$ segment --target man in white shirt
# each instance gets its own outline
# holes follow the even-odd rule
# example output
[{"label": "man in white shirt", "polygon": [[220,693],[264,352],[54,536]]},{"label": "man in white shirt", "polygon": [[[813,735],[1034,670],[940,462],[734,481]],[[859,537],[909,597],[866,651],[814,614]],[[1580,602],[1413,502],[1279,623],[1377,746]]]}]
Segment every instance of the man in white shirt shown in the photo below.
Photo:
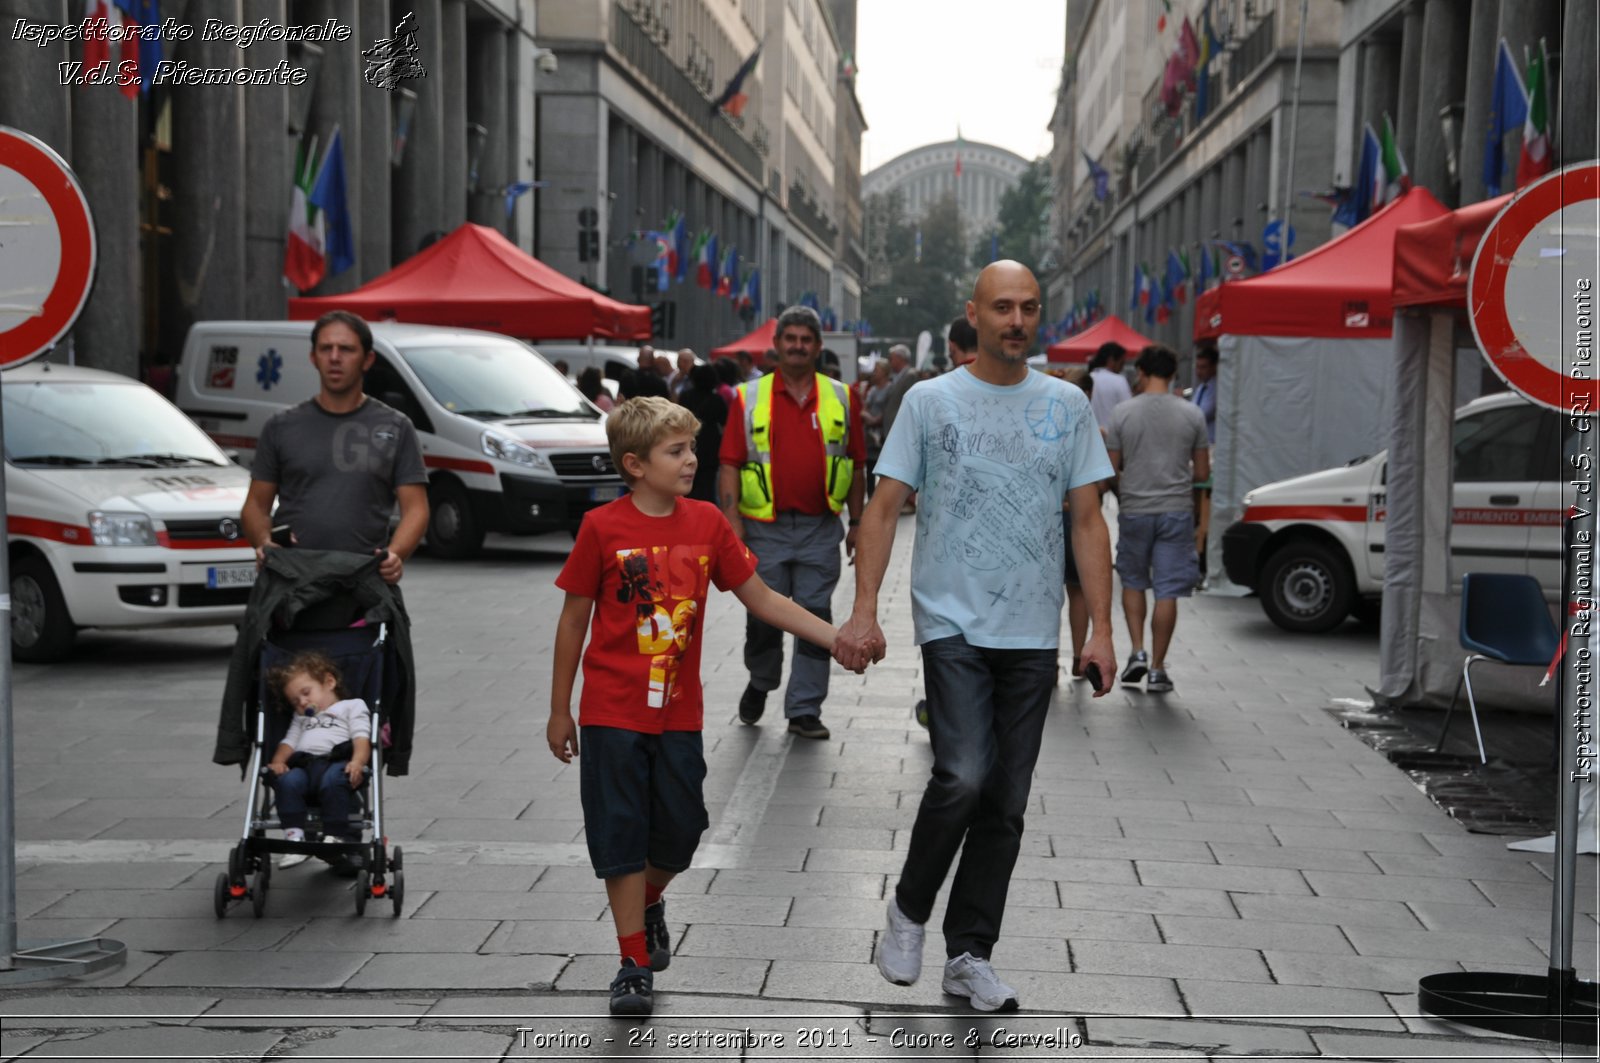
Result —
[{"label": "man in white shirt", "polygon": [[1101,346],[1091,360],[1091,376],[1094,382],[1090,402],[1099,427],[1104,429],[1109,426],[1112,410],[1119,404],[1132,398],[1131,388],[1123,374],[1126,351],[1121,345],[1114,342],[1107,342]]}]

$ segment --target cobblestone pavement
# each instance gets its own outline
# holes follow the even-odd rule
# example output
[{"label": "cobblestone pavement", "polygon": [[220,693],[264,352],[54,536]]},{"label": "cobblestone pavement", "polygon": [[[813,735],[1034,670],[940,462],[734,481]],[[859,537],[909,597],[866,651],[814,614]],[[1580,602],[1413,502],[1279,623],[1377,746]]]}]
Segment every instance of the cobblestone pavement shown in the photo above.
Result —
[{"label": "cobblestone pavement", "polygon": [[[1551,857],[1507,852],[1504,839],[1468,834],[1325,710],[1338,699],[1361,699],[1377,671],[1376,635],[1353,626],[1325,637],[1286,638],[1266,621],[1255,601],[1204,597],[1183,604],[1167,696],[1120,689],[1098,702],[1071,681],[1057,689],[995,967],[1022,993],[1022,1014],[979,1017],[939,991],[937,933],[924,977],[910,989],[885,983],[871,955],[931,759],[909,710],[922,691],[908,608],[910,520],[904,521],[882,600],[892,656],[862,678],[836,669],[824,716],[833,738],[818,743],[737,722],[743,616],[732,596],[714,593],[704,638],[711,825],[694,866],[668,892],[675,951],[650,1025],[632,1026],[603,1017],[616,948],[603,892],[586,863],[575,769],[555,762],[542,742],[563,539],[499,540],[475,563],[415,559],[405,580],[419,649],[420,705],[413,772],[386,790],[389,838],[405,848],[408,893],[399,919],[383,904],[355,918],[350,885],[312,863],[275,874],[265,917],[212,915],[211,885],[241,824],[243,789],[236,771],[208,763],[232,629],[85,636],[72,664],[15,669],[19,925],[23,940],[103,935],[127,944],[126,964],[96,977],[0,990],[0,1057],[108,1059],[403,1058],[518,1059],[653,1055],[686,1058],[1131,1058],[1594,1059],[1593,1050],[1491,1035],[1418,1015],[1417,978],[1458,969],[1544,973],[1550,932]],[[1595,860],[1581,857],[1575,965],[1586,978],[1596,973]],[[854,589],[847,570],[835,606],[843,617]]]}]

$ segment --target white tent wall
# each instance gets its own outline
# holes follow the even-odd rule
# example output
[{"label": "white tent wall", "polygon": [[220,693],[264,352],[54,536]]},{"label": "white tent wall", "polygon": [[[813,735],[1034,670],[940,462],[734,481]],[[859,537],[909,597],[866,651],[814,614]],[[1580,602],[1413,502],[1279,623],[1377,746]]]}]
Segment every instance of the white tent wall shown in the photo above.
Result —
[{"label": "white tent wall", "polygon": [[[1459,643],[1461,565],[1450,563],[1450,536],[1453,421],[1455,408],[1477,394],[1476,382],[1457,363],[1475,370],[1481,366],[1475,349],[1462,359],[1462,314],[1449,308],[1396,309],[1390,368],[1393,417],[1387,433],[1390,441],[1386,475],[1387,505],[1379,685],[1371,692],[1380,703],[1398,706],[1447,706],[1467,655]],[[1479,665],[1472,674],[1479,706],[1551,711],[1553,687],[1538,687],[1544,669]]]},{"label": "white tent wall", "polygon": [[1384,448],[1390,427],[1393,346],[1390,339],[1295,338],[1223,335],[1219,340],[1218,397],[1211,519],[1207,563],[1209,592],[1240,596],[1246,591],[1227,580],[1221,556],[1222,532],[1241,516],[1243,494],[1264,484],[1341,465]]}]

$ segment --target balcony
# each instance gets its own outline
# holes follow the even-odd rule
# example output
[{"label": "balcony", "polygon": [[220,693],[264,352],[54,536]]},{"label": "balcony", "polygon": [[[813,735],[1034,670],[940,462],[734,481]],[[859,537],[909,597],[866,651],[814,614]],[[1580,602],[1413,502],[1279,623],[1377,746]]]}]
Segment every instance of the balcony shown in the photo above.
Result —
[{"label": "balcony", "polygon": [[1276,11],[1268,11],[1265,16],[1242,40],[1238,48],[1229,55],[1227,67],[1229,91],[1244,83],[1245,79],[1274,54],[1276,43]]},{"label": "balcony", "polygon": [[627,5],[618,0],[612,5],[611,44],[621,57],[658,95],[659,101],[676,109],[687,124],[704,136],[753,181],[760,185],[763,173],[762,155],[723,112],[712,110],[711,100],[639,23]]},{"label": "balcony", "polygon": [[796,180],[790,187],[788,201],[788,214],[821,243],[831,249],[839,231],[837,224],[833,222],[811,196],[809,189]]}]

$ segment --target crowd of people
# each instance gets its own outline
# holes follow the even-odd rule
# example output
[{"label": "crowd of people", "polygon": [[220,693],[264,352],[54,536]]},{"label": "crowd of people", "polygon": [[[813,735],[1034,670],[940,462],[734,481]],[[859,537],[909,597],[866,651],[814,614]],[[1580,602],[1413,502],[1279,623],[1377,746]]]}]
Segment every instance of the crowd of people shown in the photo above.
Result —
[{"label": "crowd of people", "polygon": [[[1015,1010],[1019,996],[991,967],[1058,665],[1060,613],[1069,596],[1074,674],[1104,697],[1117,674],[1111,627],[1113,553],[1101,501],[1108,488],[1118,496],[1117,571],[1132,649],[1121,682],[1172,691],[1165,665],[1177,604],[1197,583],[1193,494],[1209,474],[1207,387],[1186,403],[1172,389],[1177,357],[1161,346],[1139,352],[1132,388],[1121,374],[1124,351],[1103,348],[1092,370],[1065,380],[1028,366],[1042,311],[1038,283],[1026,266],[1003,260],[983,269],[963,314],[949,326],[950,372],[920,373],[901,344],[848,387],[822,345],[821,320],[807,307],[784,310],[765,355],[703,363],[688,349],[671,359],[645,346],[615,401],[595,370],[585,370],[578,387],[606,413],[611,458],[630,491],[587,513],[556,584],[565,594],[554,646],[547,745],[562,763],[580,757],[580,795],[591,862],[607,893],[622,962],[609,990],[614,1015],[650,1015],[655,975],[672,961],[665,889],[690,863],[707,825],[700,645],[709,586],[733,592],[747,612],[740,722],[757,727],[784,674],[785,632],[794,638],[782,701],[787,733],[806,740],[830,738],[822,718],[833,662],[860,673],[889,653],[878,619],[880,591],[902,514],[915,513],[911,609],[927,687],[923,713],[934,760],[874,957],[883,977],[906,986],[921,977],[925,925],[948,878],[941,987],[981,1011]],[[321,394],[268,426],[281,434],[331,418],[373,423],[385,460],[337,476],[319,458],[320,437],[296,449],[264,431],[242,524],[263,563],[274,548],[272,505],[293,515],[296,544],[327,539],[314,511],[335,495],[362,503],[327,532],[368,530],[344,548],[367,554],[376,579],[393,587],[426,525],[426,498],[411,425],[360,389],[360,369],[372,361],[371,338],[358,318],[332,314],[313,329],[311,358],[323,376]],[[316,777],[297,763],[310,747],[298,737],[279,746],[269,767],[290,829],[300,829],[300,794],[333,790],[327,822],[341,825],[345,791],[363,779],[368,751],[309,753]],[[340,707],[357,708],[314,660],[292,668],[279,682],[305,721],[340,723]],[[857,566],[852,610],[836,626],[831,603],[845,557]],[[391,534],[364,517],[399,501],[400,521]],[[1146,593],[1155,593],[1149,650],[1145,650]]]}]

